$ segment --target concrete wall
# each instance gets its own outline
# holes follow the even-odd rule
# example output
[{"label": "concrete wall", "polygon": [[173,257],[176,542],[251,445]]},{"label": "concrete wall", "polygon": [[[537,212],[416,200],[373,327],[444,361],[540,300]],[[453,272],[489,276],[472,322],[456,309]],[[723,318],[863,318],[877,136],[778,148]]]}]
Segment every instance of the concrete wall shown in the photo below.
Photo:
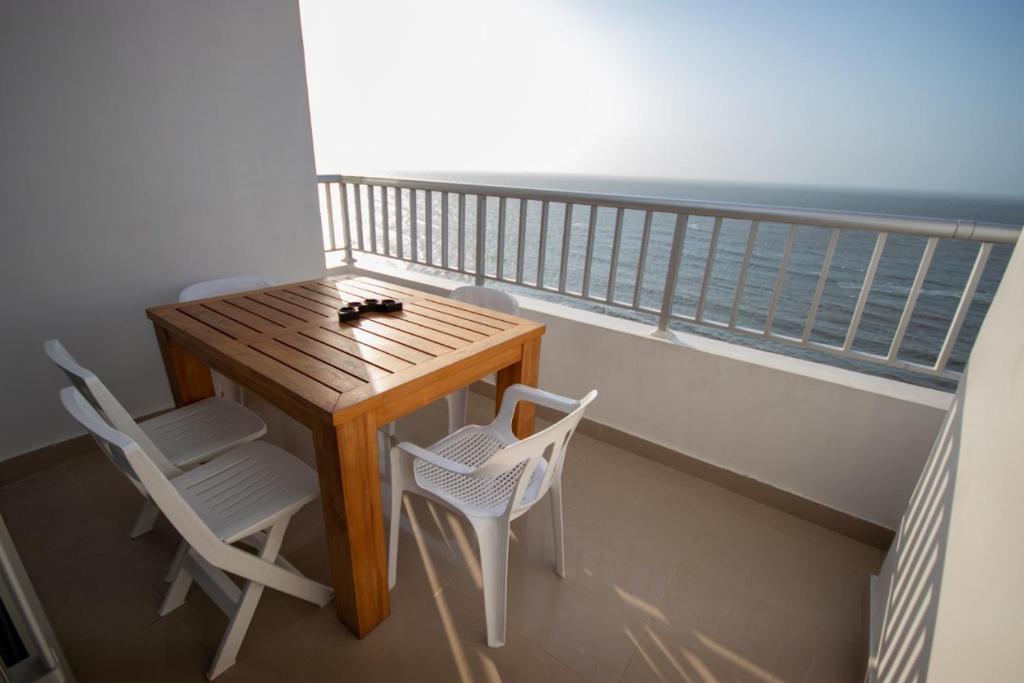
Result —
[{"label": "concrete wall", "polygon": [[14,0],[0,4],[0,296],[0,460],[78,434],[55,398],[61,380],[42,355],[42,340],[58,336],[81,361],[101,375],[135,415],[170,406],[170,396],[145,307],[174,300],[181,287],[195,281],[245,273],[264,274],[283,281],[315,276],[324,270],[298,4],[271,0],[99,0],[91,2]]},{"label": "concrete wall", "polygon": [[[524,315],[548,325],[542,346],[541,383],[545,388],[568,395],[582,396],[588,389],[597,388],[601,397],[588,411],[589,418],[893,530],[897,525],[950,402],[949,394],[686,334],[674,343],[650,337],[651,327],[535,300],[521,299]],[[360,261],[375,273],[444,292],[456,285],[449,280],[431,278],[405,270],[382,270],[378,260]]]},{"label": "concrete wall", "polygon": [[1024,669],[1024,651],[1020,646],[1021,619],[1024,614],[1024,533],[1024,330],[1024,255],[1019,248],[1012,258],[981,329],[953,405],[916,488],[894,544],[879,576],[878,642],[869,670],[874,681],[923,680],[939,682],[1020,680]]}]

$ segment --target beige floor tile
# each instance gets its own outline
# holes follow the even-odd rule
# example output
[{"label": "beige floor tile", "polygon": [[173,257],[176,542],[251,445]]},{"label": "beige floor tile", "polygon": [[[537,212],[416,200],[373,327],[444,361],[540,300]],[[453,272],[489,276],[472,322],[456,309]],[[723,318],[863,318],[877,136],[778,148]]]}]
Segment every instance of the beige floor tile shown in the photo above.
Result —
[{"label": "beige floor tile", "polygon": [[467,598],[446,589],[420,607],[414,614],[395,615],[362,641],[330,634],[314,644],[299,671],[299,679],[306,681],[414,681],[428,683],[432,681],[491,681],[500,682],[583,681],[573,671],[545,653],[529,638],[512,632],[506,647],[495,649],[486,647],[483,615]]},{"label": "beige floor tile", "polygon": [[62,466],[5,486],[0,491],[0,510],[15,542],[23,561],[27,562],[52,552],[67,548],[83,538],[98,531],[104,521],[93,512],[81,490]]},{"label": "beige floor tile", "polygon": [[[525,518],[514,524],[520,538],[510,546],[507,622],[511,632],[507,643],[520,636],[534,641],[545,651],[591,681],[616,681],[622,673],[634,647],[627,634],[628,628],[642,625],[649,618],[650,603],[631,594],[612,583],[596,581],[597,569],[580,565],[574,568],[568,554],[566,579],[555,575],[550,548],[537,556],[530,551],[541,544],[531,546],[523,541]],[[474,556],[472,565],[464,565],[446,590],[466,597],[481,619],[484,615],[483,598],[478,564]],[[548,519],[536,520],[550,526]]]},{"label": "beige floor tile", "polygon": [[136,517],[141,509],[144,499],[135,486],[131,483],[101,454],[97,452],[76,459],[63,467],[79,488],[90,510],[96,514],[102,521],[120,526],[125,536],[129,534]]},{"label": "beige floor tile", "polygon": [[149,683],[194,682],[199,683],[206,680],[205,675],[210,663],[210,657],[191,633],[174,614],[147,626],[106,654],[98,665],[78,674],[81,683],[119,683],[138,683],[142,681]]},{"label": "beige floor tile", "polygon": [[156,620],[159,597],[155,587],[171,556],[149,539],[134,541],[108,531],[86,537],[65,550],[55,551],[27,564],[28,573],[68,655],[78,669],[87,669],[107,657],[110,650]]}]

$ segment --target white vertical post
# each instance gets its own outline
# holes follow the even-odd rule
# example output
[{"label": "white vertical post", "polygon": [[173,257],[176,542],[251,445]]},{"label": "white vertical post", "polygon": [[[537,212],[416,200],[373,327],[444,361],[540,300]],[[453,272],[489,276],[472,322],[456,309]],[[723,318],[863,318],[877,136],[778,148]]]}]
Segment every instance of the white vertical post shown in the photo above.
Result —
[{"label": "white vertical post", "polygon": [[363,218],[361,194],[362,185],[356,183],[353,188],[355,204],[357,240],[358,248],[361,252],[365,252],[365,248],[363,230]]},{"label": "white vertical post", "polygon": [[928,239],[920,261],[918,269],[910,291],[888,354],[886,359],[891,362],[897,359],[899,350],[911,319],[939,239],[933,237]]},{"label": "white vertical post", "polygon": [[588,297],[594,246],[598,208],[596,204],[591,204],[588,226],[588,233],[585,258],[583,279],[581,293],[584,298]]},{"label": "white vertical post", "polygon": [[402,189],[399,185],[394,188],[395,198],[395,221],[396,231],[397,257],[404,260],[404,245],[405,233],[402,200]]},{"label": "white vertical post", "polygon": [[547,244],[547,235],[549,208],[549,202],[545,199],[542,204],[538,250],[537,269],[537,276],[536,280],[538,288],[543,288],[546,250]]},{"label": "white vertical post", "polygon": [[390,230],[389,222],[389,207],[388,186],[381,185],[381,192],[382,226],[383,250],[383,255],[391,257],[390,248],[390,238],[389,234]]},{"label": "white vertical post", "polygon": [[411,260],[417,263],[419,259],[418,250],[418,222],[417,199],[417,190],[414,188],[410,188],[409,193],[410,232],[410,244]]},{"label": "white vertical post", "polygon": [[734,296],[734,300],[729,319],[729,327],[734,329],[738,316],[739,308],[745,287],[746,279],[758,231],[759,225],[759,221],[753,221],[749,230],[747,244],[740,271]]},{"label": "white vertical post", "polygon": [[376,218],[376,211],[374,195],[374,187],[368,184],[367,189],[368,212],[370,233],[370,248],[373,253],[377,253]]},{"label": "white vertical post", "polygon": [[848,351],[852,348],[864,309],[866,305],[877,269],[889,233],[879,232],[871,258],[869,263],[858,299],[847,333],[843,347],[843,351]]},{"label": "white vertical post", "polygon": [[764,336],[771,336],[771,331],[781,297],[789,262],[796,237],[797,229],[796,224],[791,224],[788,233],[787,239],[773,291],[772,300],[769,309],[764,330]]},{"label": "white vertical post", "polygon": [[562,244],[560,258],[560,265],[558,291],[564,293],[566,288],[568,261],[571,238],[572,216],[573,204],[567,200],[564,205],[565,212],[564,216],[563,227]]},{"label": "white vertical post", "polygon": [[446,191],[442,191],[441,198],[441,228],[442,268],[448,269],[449,253],[449,193]]},{"label": "white vertical post", "polygon": [[633,301],[633,309],[639,308],[641,301],[642,288],[650,234],[653,214],[651,210],[646,210],[645,215],[636,275],[634,296]]},{"label": "white vertical post", "polygon": [[695,320],[699,322],[703,321],[703,317],[706,299],[710,284],[720,231],[723,219],[720,217],[715,220],[712,230],[702,283],[695,315]]},{"label": "white vertical post", "polygon": [[607,303],[612,303],[614,300],[614,293],[616,281],[623,226],[624,213],[624,209],[620,207],[617,209],[614,229],[613,242],[606,296]]},{"label": "white vertical post", "polygon": [[486,195],[477,195],[476,220],[476,243],[475,272],[475,285],[484,287],[485,281],[486,234]]},{"label": "white vertical post", "polygon": [[516,282],[521,285],[523,281],[525,238],[525,232],[527,213],[527,199],[520,199],[518,222],[517,249]]},{"label": "white vertical post", "polygon": [[465,252],[466,230],[466,210],[465,201],[466,197],[465,193],[458,193],[458,226],[457,241],[458,245],[457,264],[459,273],[465,273]]},{"label": "white vertical post", "polygon": [[676,287],[679,271],[681,264],[686,230],[689,216],[685,214],[677,214],[669,260],[663,291],[663,296],[657,329],[651,334],[664,338],[670,338],[674,336],[668,328],[673,311]]},{"label": "white vertical post", "polygon": [[833,228],[831,233],[830,240],[827,246],[815,291],[811,303],[801,340],[801,344],[808,344],[811,335],[827,281],[831,264],[840,236],[839,228]]},{"label": "white vertical post", "polygon": [[341,209],[342,213],[342,226],[345,237],[345,254],[346,264],[353,264],[354,260],[352,252],[352,233],[349,218],[347,184],[341,181],[339,185]]},{"label": "white vertical post", "polygon": [[330,250],[333,251],[337,250],[336,237],[335,238],[334,224],[333,205],[331,187],[332,183],[323,183],[325,192],[325,196],[329,238]]},{"label": "white vertical post", "polygon": [[951,324],[934,367],[935,371],[940,373],[944,371],[956,342],[977,288],[979,284],[992,248],[992,243],[982,243],[976,258]]},{"label": "white vertical post", "polygon": [[499,221],[498,223],[496,275],[498,280],[504,280],[504,258],[506,217],[507,199],[502,195],[499,199]]},{"label": "white vertical post", "polygon": [[427,264],[433,264],[433,191],[427,190],[425,193],[425,206],[424,210],[425,216],[425,230],[426,236],[425,240],[426,260]]}]

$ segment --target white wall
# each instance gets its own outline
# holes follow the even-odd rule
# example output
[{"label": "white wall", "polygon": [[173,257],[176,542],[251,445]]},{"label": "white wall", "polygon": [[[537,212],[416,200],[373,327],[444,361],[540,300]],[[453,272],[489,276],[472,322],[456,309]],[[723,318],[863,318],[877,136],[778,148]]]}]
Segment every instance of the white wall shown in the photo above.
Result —
[{"label": "white wall", "polygon": [[[547,324],[541,355],[541,383],[545,388],[568,395],[582,396],[588,389],[597,388],[601,396],[587,412],[591,419],[888,528],[896,527],[952,397],[945,393],[690,335],[681,335],[678,344],[650,337],[652,327],[530,299],[520,299],[524,315]],[[375,268],[374,273],[447,292],[455,283],[403,270],[382,270],[378,260],[358,263]]]},{"label": "white wall", "polygon": [[317,276],[323,269],[312,144],[297,3],[268,0],[102,0],[87,2],[17,0],[0,4],[0,331],[0,460],[77,434],[55,399],[61,381],[42,355],[41,342],[48,337],[60,337],[79,359],[103,378],[135,415],[170,406],[169,392],[145,307],[172,301],[184,285],[199,280],[244,273],[261,273],[283,281]]},{"label": "white wall", "polygon": [[1024,651],[1020,646],[1024,596],[1024,437],[1024,254],[1018,249],[1010,262],[972,350],[967,370],[942,433],[936,442],[880,576],[882,614],[879,644],[869,670],[878,681],[923,680],[939,682],[1020,680],[1024,669]]}]

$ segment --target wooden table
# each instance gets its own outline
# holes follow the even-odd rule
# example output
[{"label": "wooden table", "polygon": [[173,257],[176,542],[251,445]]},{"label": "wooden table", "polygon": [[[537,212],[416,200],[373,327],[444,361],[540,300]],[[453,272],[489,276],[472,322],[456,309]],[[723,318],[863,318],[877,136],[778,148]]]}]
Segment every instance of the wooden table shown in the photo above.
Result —
[{"label": "wooden table", "polygon": [[[508,385],[537,383],[542,324],[365,277],[314,280],[223,297],[151,308],[146,312],[154,325],[175,402],[179,407],[214,394],[209,367],[266,398],[313,430],[337,615],[360,638],[389,616],[387,568],[378,465],[377,429],[487,375],[497,372],[497,405]],[[395,298],[405,303],[403,312],[368,314],[355,321],[340,324],[336,311],[343,302],[367,298]],[[533,433],[533,407],[523,403],[516,413],[514,428],[521,438]]]}]

